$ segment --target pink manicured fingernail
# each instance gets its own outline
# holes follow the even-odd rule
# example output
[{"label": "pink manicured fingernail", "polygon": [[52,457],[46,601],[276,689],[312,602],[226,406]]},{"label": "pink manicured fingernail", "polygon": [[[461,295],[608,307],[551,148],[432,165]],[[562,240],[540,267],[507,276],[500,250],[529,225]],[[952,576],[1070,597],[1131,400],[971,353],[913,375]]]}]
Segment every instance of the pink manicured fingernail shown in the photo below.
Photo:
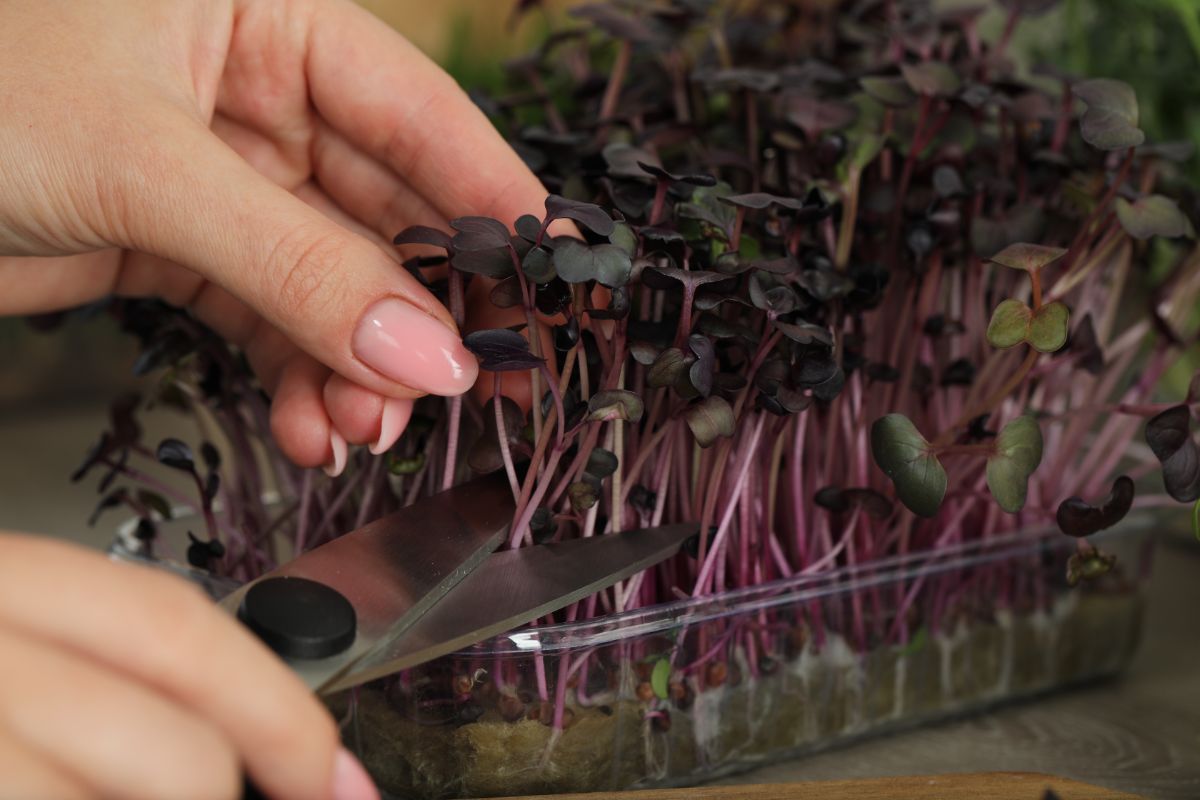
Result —
[{"label": "pink manicured fingernail", "polygon": [[331,427],[330,432],[330,442],[333,455],[332,462],[322,467],[328,476],[335,478],[341,474],[346,465],[348,456],[348,446],[346,441],[342,435]]},{"label": "pink manicured fingernail", "polygon": [[413,409],[413,400],[386,398],[384,403],[378,440],[368,448],[372,454],[379,455],[389,450],[399,437],[407,425]]},{"label": "pink manicured fingernail", "polygon": [[333,796],[334,800],[378,800],[379,794],[373,782],[362,765],[350,752],[342,747],[336,756],[334,768]]},{"label": "pink manicured fingernail", "polygon": [[362,318],[353,336],[352,347],[356,356],[368,365],[393,380],[416,389],[440,395],[451,396],[463,393],[473,384],[478,372],[477,362],[457,336],[441,322],[406,302],[395,298],[387,298],[374,304]]}]

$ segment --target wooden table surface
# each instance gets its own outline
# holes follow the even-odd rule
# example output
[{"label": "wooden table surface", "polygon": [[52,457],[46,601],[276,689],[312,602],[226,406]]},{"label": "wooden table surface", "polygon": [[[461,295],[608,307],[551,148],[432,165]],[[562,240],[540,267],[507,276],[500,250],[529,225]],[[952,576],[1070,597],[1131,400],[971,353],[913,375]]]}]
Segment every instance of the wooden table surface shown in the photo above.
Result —
[{"label": "wooden table surface", "polygon": [[720,787],[716,786],[614,793],[609,792],[566,795],[547,795],[513,798],[520,800],[965,800],[1043,800],[1051,790],[1056,800],[1138,800],[1136,795],[1038,773],[1002,772],[903,777],[781,784],[761,784]]},{"label": "wooden table surface", "polygon": [[[969,772],[1041,772],[1153,798],[1200,799],[1200,546],[1186,534],[1171,534],[1159,550],[1151,583],[1144,645],[1123,678],[975,716],[875,739],[720,781],[718,785],[770,784]],[[95,500],[94,487],[68,484],[66,478],[105,421],[103,408],[0,415],[0,526],[60,535],[100,547],[111,537],[103,525],[90,532],[83,524]],[[178,430],[178,421],[151,420],[152,436]],[[1176,517],[1185,526],[1185,513]]]}]

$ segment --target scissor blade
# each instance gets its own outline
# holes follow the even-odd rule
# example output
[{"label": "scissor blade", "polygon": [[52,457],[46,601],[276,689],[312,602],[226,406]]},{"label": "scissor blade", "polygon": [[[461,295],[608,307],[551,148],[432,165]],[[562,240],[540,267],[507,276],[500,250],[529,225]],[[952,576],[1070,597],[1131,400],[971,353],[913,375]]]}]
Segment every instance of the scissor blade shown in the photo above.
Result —
[{"label": "scissor blade", "polygon": [[[419,620],[422,615],[486,560],[508,532],[515,506],[506,478],[502,472],[488,475],[417,502],[302,555],[259,579],[302,576],[338,590],[352,605],[358,622],[354,644],[339,655],[318,659],[288,659],[288,663],[315,691],[321,691],[360,660],[386,647]],[[229,610],[235,613],[255,580],[220,601]]]},{"label": "scissor blade", "polygon": [[515,628],[568,605],[651,566],[676,553],[683,541],[697,532],[696,524],[682,524],[632,531],[496,553],[440,601],[405,634],[326,685],[324,692],[344,689],[425,662]]}]

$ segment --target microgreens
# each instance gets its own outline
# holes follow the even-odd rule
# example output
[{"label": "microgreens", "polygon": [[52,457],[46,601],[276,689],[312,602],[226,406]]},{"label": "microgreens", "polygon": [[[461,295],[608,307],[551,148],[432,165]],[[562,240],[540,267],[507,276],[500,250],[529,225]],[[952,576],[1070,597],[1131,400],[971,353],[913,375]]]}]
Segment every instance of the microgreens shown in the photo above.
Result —
[{"label": "microgreens", "polygon": [[[408,260],[463,324],[465,290],[482,288],[495,306],[524,311],[522,326],[471,332],[465,343],[480,359],[493,398],[482,410],[461,399],[422,399],[404,438],[380,460],[358,454],[337,482],[275,464],[296,546],[302,549],[478,471],[505,469],[516,501],[509,547],[687,520],[704,530],[677,559],[562,612],[569,620],[720,591],[1048,523],[1083,540],[1064,580],[1096,579],[1114,564],[1085,538],[1120,521],[1134,505],[1134,480],[1150,456],[1136,442],[1141,421],[1171,498],[1188,503],[1200,496],[1200,451],[1190,430],[1197,397],[1171,407],[1152,403],[1155,384],[1197,336],[1191,310],[1200,291],[1200,256],[1192,246],[1194,202],[1171,200],[1173,166],[1162,152],[1143,145],[1136,99],[1127,85],[1108,78],[1045,88],[1007,71],[1004,47],[981,42],[970,15],[888,16],[889,4],[861,3],[830,29],[823,59],[795,60],[785,30],[798,19],[782,4],[751,4],[728,20],[700,0],[678,0],[659,6],[588,4],[571,12],[591,26],[514,65],[513,88],[484,106],[550,192],[541,214],[501,220],[467,215],[441,230],[418,226],[397,233],[395,244],[439,247],[446,256]],[[224,510],[209,528],[227,547],[202,554],[219,569],[247,579],[270,567],[275,556],[263,539],[277,527],[258,501],[265,483],[249,442],[266,434],[265,402],[239,360],[189,318],[126,304],[125,320],[146,345],[140,368],[166,367],[162,393],[177,405],[214,414],[235,448],[202,505],[217,496]],[[139,480],[146,476],[126,461],[148,455],[123,416],[85,465]],[[528,374],[534,401],[526,410],[501,394],[501,371]],[[198,476],[187,448],[164,443],[159,460]],[[665,699],[672,667],[654,666],[648,701]],[[909,618],[898,615],[888,641],[910,642]],[[1146,314],[1123,303],[1136,288],[1153,297]],[[128,493],[118,499],[150,521],[149,504]],[[1031,9],[1012,3],[1011,23]],[[449,262],[447,278],[426,269]]]}]

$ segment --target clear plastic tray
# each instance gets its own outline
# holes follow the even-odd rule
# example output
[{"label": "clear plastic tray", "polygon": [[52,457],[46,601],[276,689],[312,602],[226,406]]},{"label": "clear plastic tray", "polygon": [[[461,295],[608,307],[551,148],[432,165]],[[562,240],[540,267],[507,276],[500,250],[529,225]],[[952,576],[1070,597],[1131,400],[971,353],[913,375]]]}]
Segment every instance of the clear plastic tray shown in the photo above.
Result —
[{"label": "clear plastic tray", "polygon": [[1149,566],[1148,538],[1133,519],[1096,543],[1119,557],[1117,570],[1097,582],[1066,586],[1066,563],[1077,543],[1050,529],[1027,530],[932,552],[916,553],[829,572],[567,624],[525,628],[334,698],[330,706],[342,717],[344,735],[386,792],[400,797],[475,797],[690,784],[877,733],[1116,673],[1128,663],[1138,643],[1143,606],[1139,585]]}]

